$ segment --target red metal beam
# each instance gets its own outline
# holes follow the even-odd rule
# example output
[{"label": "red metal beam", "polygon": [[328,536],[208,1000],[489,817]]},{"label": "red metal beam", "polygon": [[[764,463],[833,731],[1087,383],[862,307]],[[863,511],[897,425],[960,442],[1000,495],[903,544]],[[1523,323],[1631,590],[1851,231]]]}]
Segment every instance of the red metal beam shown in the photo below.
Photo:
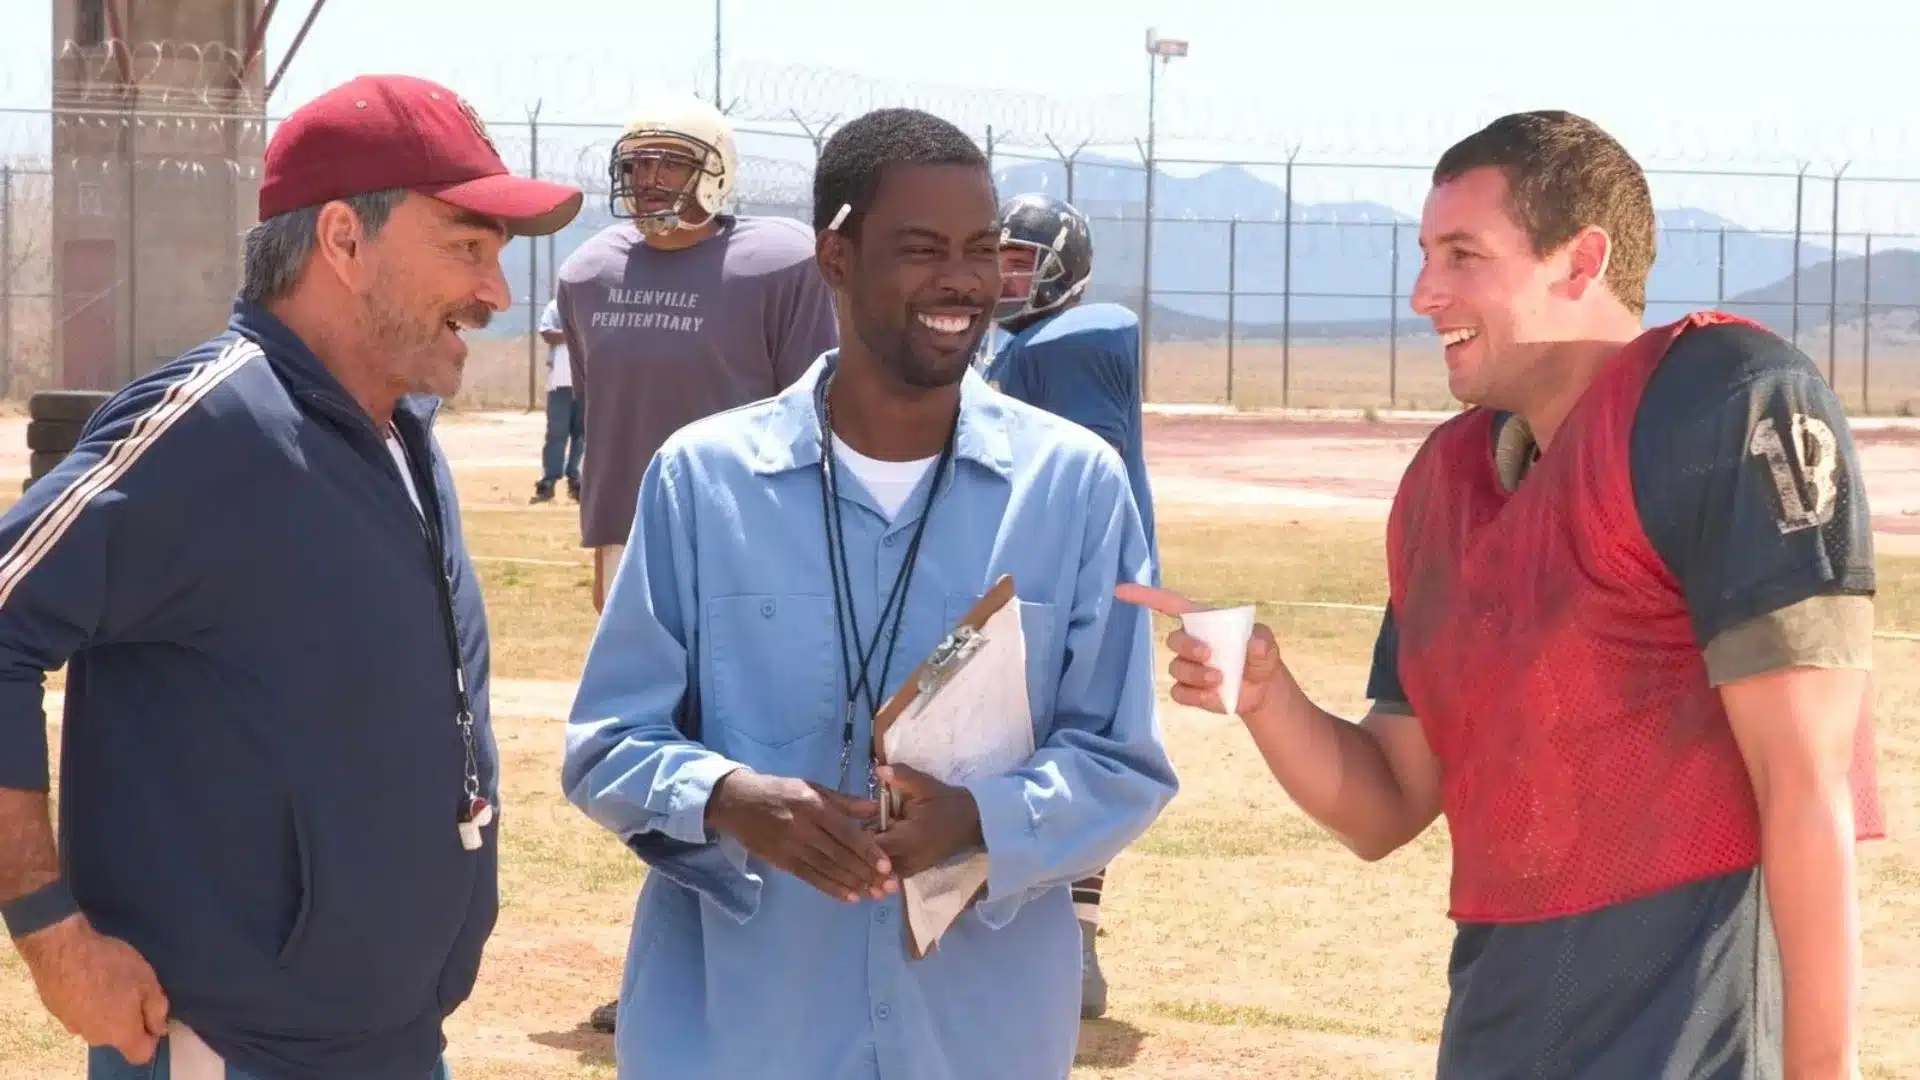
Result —
[{"label": "red metal beam", "polygon": [[265,6],[258,15],[250,32],[243,57],[243,61],[237,76],[237,81],[243,86],[254,65],[260,56],[266,32],[273,16],[279,0],[266,0]]},{"label": "red metal beam", "polygon": [[302,45],[316,18],[325,5],[326,0],[315,0],[313,5],[282,60],[265,88],[263,100],[270,101],[274,92]]},{"label": "red metal beam", "polygon": [[[131,87],[131,63],[130,56],[131,44],[125,37],[125,23],[114,0],[106,0],[104,5],[108,22],[109,47],[116,49],[123,83]],[[126,0],[130,8],[132,0]]]}]

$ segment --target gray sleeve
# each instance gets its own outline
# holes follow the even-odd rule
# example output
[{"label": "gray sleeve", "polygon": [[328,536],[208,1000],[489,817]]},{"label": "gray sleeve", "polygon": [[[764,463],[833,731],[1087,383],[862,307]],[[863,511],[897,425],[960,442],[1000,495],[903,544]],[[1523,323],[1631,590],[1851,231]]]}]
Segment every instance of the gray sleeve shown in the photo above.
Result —
[{"label": "gray sleeve", "polygon": [[556,281],[554,301],[567,353],[570,370],[570,379],[575,398],[584,403],[587,390],[586,370],[587,357],[577,330],[578,320],[574,317],[572,307],[574,290],[579,286],[562,277]]},{"label": "gray sleeve", "polygon": [[783,390],[797,380],[821,354],[838,346],[837,323],[833,295],[813,259],[809,258],[782,272],[769,311],[775,321],[769,328],[770,353],[778,389]]},{"label": "gray sleeve", "polygon": [[1706,644],[1704,654],[1710,682],[1715,685],[1798,667],[1841,669],[1871,669],[1875,608],[1870,596],[1828,592],[1758,615],[1721,631]]}]

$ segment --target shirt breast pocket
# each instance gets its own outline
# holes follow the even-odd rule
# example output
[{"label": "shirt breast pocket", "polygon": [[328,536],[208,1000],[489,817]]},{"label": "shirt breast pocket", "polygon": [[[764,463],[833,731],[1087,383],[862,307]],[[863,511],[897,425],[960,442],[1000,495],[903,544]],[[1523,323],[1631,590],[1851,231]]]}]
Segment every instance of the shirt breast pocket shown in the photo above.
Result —
[{"label": "shirt breast pocket", "polygon": [[828,661],[835,649],[834,608],[830,597],[763,594],[744,594],[709,601],[707,634],[713,715],[707,718],[723,730],[730,743],[742,751],[755,747],[777,751],[829,729],[837,717],[838,668]]},{"label": "shirt breast pocket", "polygon": [[[1043,739],[1050,725],[1047,721],[1052,712],[1062,660],[1057,639],[1057,608],[1054,604],[1023,601],[1016,598],[1012,601],[1019,609],[1026,660],[1026,681],[1030,706],[1035,721],[1036,741]],[[947,626],[957,625],[982,598],[983,594],[950,594],[947,599]]]}]

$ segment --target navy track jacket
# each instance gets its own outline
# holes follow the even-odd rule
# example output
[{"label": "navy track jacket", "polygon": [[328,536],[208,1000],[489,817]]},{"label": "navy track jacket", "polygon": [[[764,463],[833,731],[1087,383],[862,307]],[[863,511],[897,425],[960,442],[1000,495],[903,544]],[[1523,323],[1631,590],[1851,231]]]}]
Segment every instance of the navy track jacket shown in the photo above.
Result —
[{"label": "navy track jacket", "polygon": [[497,913],[498,815],[477,852],[462,849],[457,830],[465,770],[453,652],[456,639],[473,707],[481,792],[498,806],[496,753],[487,710],[489,649],[484,606],[463,541],[451,474],[430,433],[436,402],[404,398],[394,417],[424,504],[445,538],[439,560],[380,430],[286,326],[259,308],[237,305],[227,332],[119,390],[90,420],[75,451],[0,518],[0,788],[45,789],[49,779],[43,674],[67,662],[58,834],[65,872],[80,906],[99,931],[129,941],[155,969],[176,1016],[238,1069],[277,1080],[420,1080],[443,1052],[442,1020],[468,997]]}]

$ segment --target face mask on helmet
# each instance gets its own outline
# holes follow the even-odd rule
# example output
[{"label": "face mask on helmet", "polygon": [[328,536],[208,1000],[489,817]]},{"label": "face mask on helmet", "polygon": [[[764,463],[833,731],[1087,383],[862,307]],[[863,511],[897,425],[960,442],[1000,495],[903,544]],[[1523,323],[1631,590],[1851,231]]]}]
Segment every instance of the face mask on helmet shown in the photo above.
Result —
[{"label": "face mask on helmet", "polygon": [[1003,325],[1046,311],[1064,302],[1077,290],[1067,289],[1065,265],[1056,247],[1038,242],[1003,237],[1001,245],[1002,257],[1002,293],[995,306],[994,319]]},{"label": "face mask on helmet", "polygon": [[610,167],[611,211],[616,218],[630,218],[644,235],[661,235],[683,228],[695,228],[706,223],[715,208],[703,207],[698,196],[702,182],[718,176],[720,155],[712,146],[684,134],[663,132],[636,132],[618,143]]}]

